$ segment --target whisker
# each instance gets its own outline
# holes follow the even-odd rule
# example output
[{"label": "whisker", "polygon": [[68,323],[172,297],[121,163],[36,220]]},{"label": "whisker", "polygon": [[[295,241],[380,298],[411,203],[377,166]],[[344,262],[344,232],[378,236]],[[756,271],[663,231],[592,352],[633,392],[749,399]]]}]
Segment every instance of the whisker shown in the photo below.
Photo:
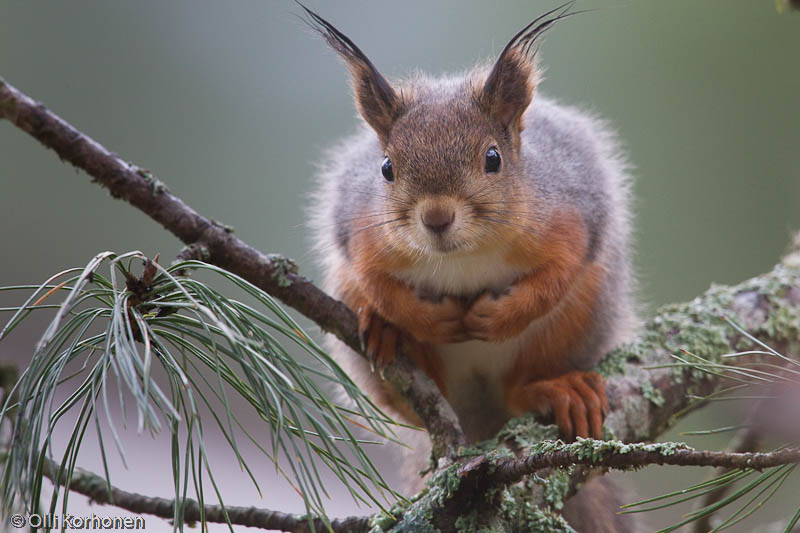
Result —
[{"label": "whisker", "polygon": [[469,205],[497,205],[520,204],[525,204],[530,203],[526,200],[512,200],[508,201],[504,201],[482,202],[470,202]]},{"label": "whisker", "polygon": [[493,187],[497,187],[502,184],[509,180],[513,177],[510,173],[498,179],[491,180],[482,187],[475,192],[468,196],[464,199],[468,201],[478,195],[492,190]]},{"label": "whisker", "polygon": [[404,212],[406,210],[390,210],[392,211],[381,212],[369,214],[365,214],[360,216],[347,219],[343,219],[332,223],[315,227],[322,229],[326,229],[337,226],[341,225],[343,223],[351,222],[355,222],[366,219],[379,217],[381,216],[392,215]]},{"label": "whisker", "polygon": [[527,225],[512,222],[503,219],[499,219],[491,217],[480,217],[481,220],[485,220],[499,224],[511,227],[515,227],[523,229],[529,229]]},{"label": "whisker", "polygon": [[407,220],[409,218],[406,216],[400,217],[386,221],[384,221],[373,224],[360,228],[356,229],[350,236],[351,238],[356,235],[364,231],[371,229],[403,220]]},{"label": "whisker", "polygon": [[517,209],[490,208],[482,207],[473,211],[477,213],[500,214],[529,214],[529,211],[515,210]]}]

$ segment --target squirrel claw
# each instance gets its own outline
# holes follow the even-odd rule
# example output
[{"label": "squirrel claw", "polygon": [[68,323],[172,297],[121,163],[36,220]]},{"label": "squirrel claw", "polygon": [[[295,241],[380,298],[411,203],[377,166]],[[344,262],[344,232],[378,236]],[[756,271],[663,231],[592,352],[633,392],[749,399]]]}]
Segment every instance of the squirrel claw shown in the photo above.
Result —
[{"label": "squirrel claw", "polygon": [[393,362],[395,357],[399,338],[399,330],[372,310],[361,308],[358,315],[359,323],[359,336],[362,341],[363,348],[370,363],[371,372],[378,371],[383,380],[385,366]]},{"label": "squirrel claw", "polygon": [[563,436],[568,440],[578,437],[602,439],[603,416],[608,410],[608,405],[603,377],[593,372],[574,371],[553,379],[534,382],[522,387],[519,394],[521,397],[514,403],[521,401],[525,411],[551,412]]}]

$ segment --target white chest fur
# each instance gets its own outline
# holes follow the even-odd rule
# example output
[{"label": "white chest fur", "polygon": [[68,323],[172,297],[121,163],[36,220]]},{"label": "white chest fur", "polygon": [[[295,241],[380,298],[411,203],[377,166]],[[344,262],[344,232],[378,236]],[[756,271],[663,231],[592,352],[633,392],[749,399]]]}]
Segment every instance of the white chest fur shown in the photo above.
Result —
[{"label": "white chest fur", "polygon": [[[506,418],[503,395],[503,381],[521,347],[523,340],[532,331],[526,331],[516,338],[499,343],[489,343],[475,340],[463,343],[439,345],[436,350],[442,358],[445,382],[450,402],[461,420],[462,427],[470,440],[482,439],[491,435]],[[439,294],[472,297],[486,290],[501,291],[520,277],[521,271],[506,264],[501,252],[494,251],[483,254],[471,254],[467,256],[451,256],[431,257],[420,260],[411,267],[394,275],[413,286]],[[533,330],[533,323],[527,330]]]},{"label": "white chest fur", "polygon": [[430,256],[421,259],[409,268],[395,273],[397,277],[413,286],[430,290],[438,294],[473,296],[485,290],[494,290],[499,291],[505,288],[519,277],[520,273],[518,269],[507,265],[500,250],[479,254]]}]

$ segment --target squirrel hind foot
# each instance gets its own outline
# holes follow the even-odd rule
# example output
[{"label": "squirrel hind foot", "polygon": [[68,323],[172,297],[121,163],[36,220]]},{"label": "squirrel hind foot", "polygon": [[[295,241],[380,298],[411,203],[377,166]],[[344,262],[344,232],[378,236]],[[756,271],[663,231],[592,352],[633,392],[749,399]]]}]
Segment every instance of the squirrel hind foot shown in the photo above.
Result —
[{"label": "squirrel hind foot", "polygon": [[530,382],[509,390],[507,398],[509,409],[515,416],[526,412],[551,413],[563,436],[568,440],[578,437],[602,439],[602,429],[604,416],[608,409],[608,404],[603,377],[594,372],[574,371],[552,379]]}]

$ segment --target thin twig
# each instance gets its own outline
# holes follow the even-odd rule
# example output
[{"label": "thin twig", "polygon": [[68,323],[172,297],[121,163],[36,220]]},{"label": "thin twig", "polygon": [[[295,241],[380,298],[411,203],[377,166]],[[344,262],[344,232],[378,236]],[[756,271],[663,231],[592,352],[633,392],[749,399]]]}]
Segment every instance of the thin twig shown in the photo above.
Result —
[{"label": "thin twig", "polygon": [[[748,469],[760,470],[782,465],[800,462],[800,448],[789,448],[767,453],[696,450],[690,448],[674,449],[661,445],[629,445],[630,449],[623,452],[617,447],[602,447],[602,441],[587,441],[589,445],[573,451],[574,444],[565,444],[562,449],[520,458],[502,460],[497,463],[491,476],[501,483],[513,483],[543,468],[583,465],[624,470],[633,469],[651,465],[695,466],[707,467],[723,467],[731,469]],[[583,440],[579,445],[587,443]]]},{"label": "thin twig", "polygon": [[[204,516],[206,522],[215,523],[226,523],[225,512],[229,518],[230,524],[293,533],[306,533],[311,531],[307,517],[254,507],[225,506],[224,510],[220,505],[204,505],[202,516],[197,500],[187,499],[183,501],[183,518],[186,523],[197,522]],[[112,486],[110,493],[105,479],[95,474],[76,467],[68,489],[72,491],[89,497],[94,503],[112,505],[139,514],[147,514],[173,520],[175,509],[175,502],[164,498],[144,496],[140,494],[128,492]],[[370,516],[334,519],[329,522],[335,533],[359,533],[368,531]],[[54,461],[46,459],[44,475],[56,484],[57,473],[60,469],[60,465]],[[318,532],[327,531],[325,524],[318,518],[313,518],[314,530]],[[59,479],[57,484],[63,486],[63,480]]]}]

